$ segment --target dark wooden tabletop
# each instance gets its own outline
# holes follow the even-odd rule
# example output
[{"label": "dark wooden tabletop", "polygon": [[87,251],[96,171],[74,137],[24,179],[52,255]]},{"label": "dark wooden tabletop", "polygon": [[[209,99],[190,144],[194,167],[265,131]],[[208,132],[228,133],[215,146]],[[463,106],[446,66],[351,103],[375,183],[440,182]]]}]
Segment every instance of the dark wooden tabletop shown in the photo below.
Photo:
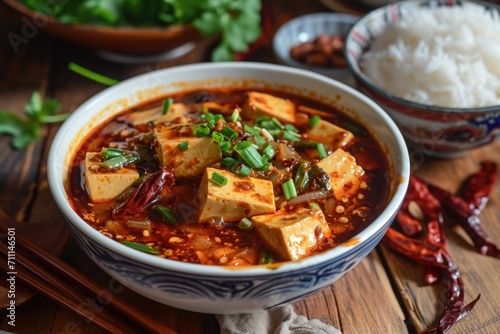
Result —
[{"label": "dark wooden tabletop", "polygon": [[[426,287],[422,281],[422,268],[417,264],[379,245],[369,256],[337,283],[314,295],[293,304],[297,313],[331,324],[346,334],[363,333],[414,333],[436,324],[442,311],[446,295],[444,283]],[[0,13],[0,110],[5,109],[22,116],[26,103],[33,91],[39,90],[44,96],[53,97],[63,104],[62,112],[70,112],[87,99],[106,87],[73,74],[67,70],[67,63],[74,62],[119,80],[152,70],[184,64],[209,61],[208,55],[211,44],[206,41],[199,42],[194,49],[180,58],[146,64],[128,65],[114,63],[97,56],[95,52],[56,40],[40,31],[36,31],[15,51],[7,35],[12,32],[21,33],[24,22],[1,5]],[[43,138],[23,150],[15,150],[10,146],[11,139],[7,136],[0,137],[0,209],[13,218],[30,223],[62,221],[50,192],[46,177],[46,163],[47,153],[58,125],[43,127]],[[500,333],[500,290],[498,286],[500,275],[499,259],[478,254],[467,235],[459,228],[447,228],[446,233],[449,252],[460,269],[465,285],[465,303],[471,302],[478,294],[482,296],[471,313],[451,329],[450,333]],[[79,316],[39,295],[35,295],[26,301],[18,301],[15,328],[9,325],[6,310],[1,312],[0,330],[18,333],[101,333],[100,329]],[[472,151],[460,158],[445,160],[413,155],[412,169],[413,173],[442,188],[455,192],[466,177],[480,168],[481,161],[488,159],[500,164],[500,141]],[[146,311],[179,333],[220,333],[217,321],[213,315],[194,313],[162,305],[142,297],[122,287],[117,291],[122,297]],[[324,4],[340,4],[339,9],[355,13],[359,8],[351,8],[348,1],[324,1],[277,0],[269,1],[272,30],[262,47],[247,60],[275,63],[270,42],[273,32],[285,21],[306,13],[331,11],[333,7]],[[115,283],[88,259],[70,238],[60,257],[82,272],[105,285]],[[497,183],[486,208],[481,215],[482,224],[493,240],[500,242],[500,187]],[[7,298],[3,289],[1,298]]]}]

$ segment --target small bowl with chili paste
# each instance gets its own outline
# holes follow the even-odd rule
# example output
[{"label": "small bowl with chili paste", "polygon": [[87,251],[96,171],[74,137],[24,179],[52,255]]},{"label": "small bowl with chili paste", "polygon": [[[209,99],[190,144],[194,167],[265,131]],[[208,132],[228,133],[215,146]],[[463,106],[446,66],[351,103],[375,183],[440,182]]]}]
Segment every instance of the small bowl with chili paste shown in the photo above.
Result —
[{"label": "small bowl with chili paste", "polygon": [[90,258],[107,273],[129,288],[149,298],[171,306],[196,312],[225,314],[255,312],[290,303],[330,286],[346,274],[375,248],[391,224],[403,200],[408,186],[410,169],[409,157],[403,137],[395,124],[378,105],[354,89],[317,73],[279,65],[243,62],[189,64],[151,72],[129,79],[104,90],[81,105],[61,127],[52,143],[48,159],[48,180],[52,194],[75,239]]},{"label": "small bowl with chili paste", "polygon": [[273,39],[273,48],[275,56],[279,63],[290,66],[302,68],[320,73],[345,83],[352,85],[353,80],[348,70],[344,55],[344,44],[345,38],[352,27],[359,17],[354,15],[338,13],[315,13],[297,17],[283,24],[277,31]]}]

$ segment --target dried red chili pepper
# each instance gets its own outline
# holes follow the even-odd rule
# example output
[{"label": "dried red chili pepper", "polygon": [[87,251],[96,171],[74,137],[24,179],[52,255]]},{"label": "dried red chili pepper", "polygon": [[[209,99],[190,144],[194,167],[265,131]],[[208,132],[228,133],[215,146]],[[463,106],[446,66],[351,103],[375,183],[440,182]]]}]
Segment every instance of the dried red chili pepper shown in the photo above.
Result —
[{"label": "dried red chili pepper", "polygon": [[465,307],[463,302],[464,296],[464,288],[463,281],[457,266],[452,260],[451,257],[443,247],[437,247],[424,241],[408,237],[392,228],[389,228],[382,241],[387,247],[418,262],[437,269],[447,278],[447,282],[449,297],[446,304],[438,325],[425,330],[423,333],[429,333],[434,332],[441,333],[445,333],[457,322],[464,318],[473,308],[475,304],[479,299],[480,295]]},{"label": "dried red chili pepper", "polygon": [[154,173],[145,181],[138,186],[121,206],[115,208],[110,216],[114,219],[122,218],[127,215],[132,215],[145,209],[155,203],[159,195],[165,187],[174,184],[174,175],[172,170],[167,167],[163,167]]},{"label": "dried red chili pepper", "polygon": [[494,257],[500,257],[500,250],[482,227],[479,217],[475,213],[479,207],[471,208],[470,204],[463,199],[445,190],[433,185],[427,185],[432,194],[441,202],[444,207],[448,209],[450,213],[456,220],[456,221],[470,237],[479,253]]},{"label": "dried red chili pepper", "polygon": [[[426,231],[425,242],[436,247],[445,247],[445,237],[443,225],[443,219],[441,206],[439,202],[429,191],[425,182],[411,175],[407,193],[403,202],[402,207],[398,213],[396,219],[404,234],[408,236],[415,236],[423,229],[420,220],[415,217],[415,213],[410,211],[412,203],[421,211],[422,217],[419,218],[426,221]],[[440,274],[434,268],[430,267],[426,269],[424,280],[426,284],[433,284],[439,280]]]},{"label": "dried red chili pepper", "polygon": [[463,197],[465,201],[469,203],[469,209],[473,211],[474,214],[479,215],[488,202],[491,193],[497,180],[498,170],[496,163],[491,161],[484,161],[481,165],[481,169],[469,178]]}]

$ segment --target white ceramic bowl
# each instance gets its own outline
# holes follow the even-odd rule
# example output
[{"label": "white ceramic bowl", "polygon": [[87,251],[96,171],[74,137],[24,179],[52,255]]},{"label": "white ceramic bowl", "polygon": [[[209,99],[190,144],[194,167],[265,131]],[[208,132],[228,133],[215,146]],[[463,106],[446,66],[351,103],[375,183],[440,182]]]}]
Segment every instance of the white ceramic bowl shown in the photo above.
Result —
[{"label": "white ceramic bowl", "polygon": [[297,17],[287,22],[280,27],[275,34],[273,40],[273,48],[276,59],[281,64],[305,69],[322,74],[348,84],[352,84],[352,77],[349,72],[347,67],[333,68],[315,66],[311,66],[294,59],[290,55],[290,49],[294,46],[301,43],[314,40],[318,35],[323,33],[329,35],[338,34],[345,38],[352,26],[360,18],[354,15],[337,13],[315,13]]},{"label": "white ceramic bowl", "polygon": [[[283,66],[258,63],[233,62],[229,63],[211,63],[182,66],[146,73],[106,89],[81,105],[61,127],[53,141],[48,158],[48,179],[51,191],[75,239],[93,261],[107,273],[129,288],[156,301],[179,308],[203,313],[248,313],[290,303],[327,287],[342,277],[365,257],[378,243],[391,223],[403,200],[407,187],[410,168],[408,153],[403,138],[397,127],[378,105],[352,88],[315,73]],[[273,268],[262,265],[236,269],[227,267],[192,264],[169,260],[137,251],[108,238],[92,228],[73,211],[66,193],[68,168],[74,152],[82,140],[97,125],[124,109],[146,99],[185,89],[215,87],[221,86],[234,87],[263,87],[278,88],[308,97],[314,96],[322,101],[331,103],[363,123],[372,131],[386,152],[391,169],[387,175],[390,182],[390,199],[380,216],[369,226],[344,244],[323,253],[295,262],[287,262]]]}]

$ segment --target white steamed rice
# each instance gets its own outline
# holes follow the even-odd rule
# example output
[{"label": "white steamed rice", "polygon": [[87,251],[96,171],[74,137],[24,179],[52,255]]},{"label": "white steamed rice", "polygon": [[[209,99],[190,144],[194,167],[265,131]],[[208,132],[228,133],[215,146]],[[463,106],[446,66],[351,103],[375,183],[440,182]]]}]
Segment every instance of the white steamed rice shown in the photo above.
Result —
[{"label": "white steamed rice", "polygon": [[420,103],[445,107],[467,108],[500,105],[500,20],[497,12],[494,16],[477,5],[411,9],[411,12],[403,13],[402,18],[397,24],[388,27],[373,40],[370,50],[363,54],[360,65],[364,73],[378,86],[398,97]]}]

